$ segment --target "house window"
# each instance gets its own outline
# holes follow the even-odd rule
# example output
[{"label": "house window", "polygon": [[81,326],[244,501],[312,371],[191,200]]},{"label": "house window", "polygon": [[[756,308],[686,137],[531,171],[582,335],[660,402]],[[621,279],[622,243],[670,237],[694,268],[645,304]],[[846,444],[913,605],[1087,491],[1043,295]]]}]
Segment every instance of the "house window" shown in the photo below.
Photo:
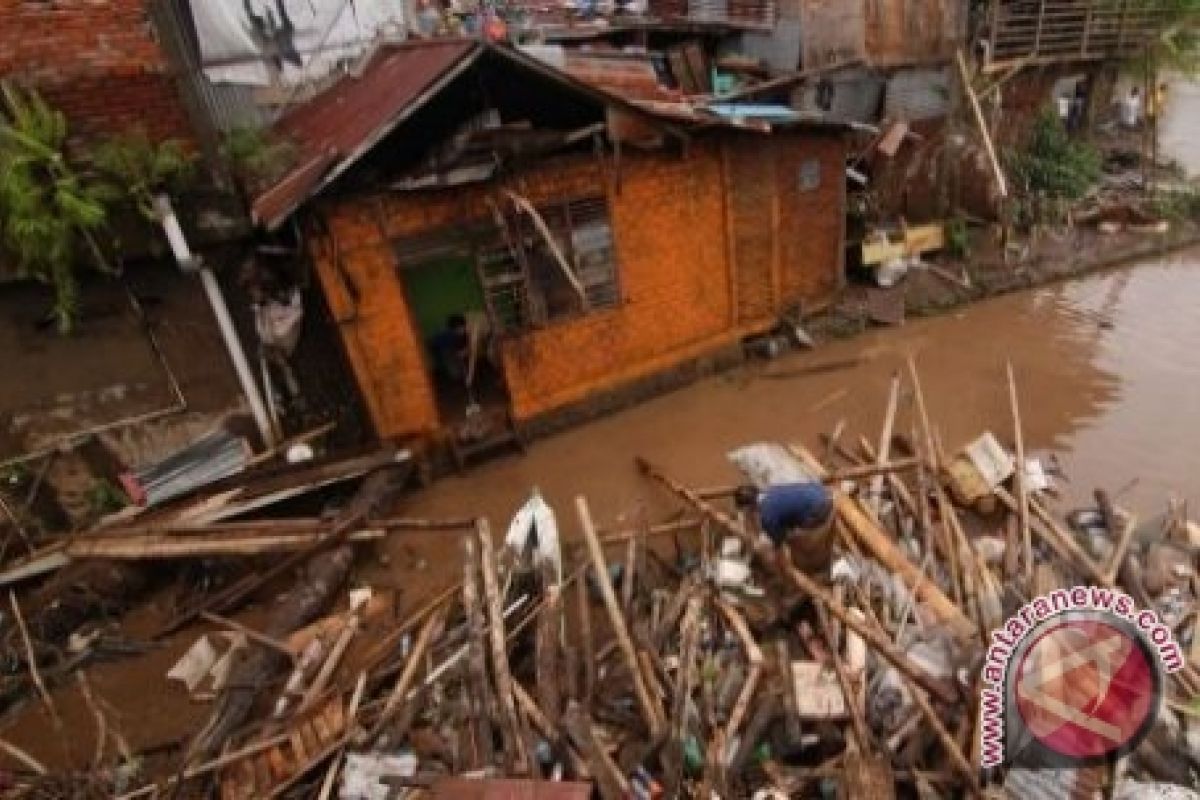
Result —
[{"label": "house window", "polygon": [[[619,297],[614,241],[607,203],[602,196],[542,205],[536,209],[542,224],[523,211],[513,227],[519,234],[511,244],[522,249],[516,254],[508,247],[483,254],[480,264],[486,293],[498,323],[506,331],[541,325],[589,311],[617,306]],[[547,241],[547,231],[554,244]]]},{"label": "house window", "polygon": [[807,158],[801,164],[799,174],[799,187],[801,192],[808,192],[813,191],[819,188],[821,184],[821,163],[819,159],[815,158]]}]

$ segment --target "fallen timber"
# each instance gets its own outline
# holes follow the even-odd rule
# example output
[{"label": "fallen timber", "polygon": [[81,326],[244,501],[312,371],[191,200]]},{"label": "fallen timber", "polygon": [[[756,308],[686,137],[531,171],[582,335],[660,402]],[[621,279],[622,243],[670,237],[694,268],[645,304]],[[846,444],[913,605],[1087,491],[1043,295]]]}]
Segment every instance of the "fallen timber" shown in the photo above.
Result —
[{"label": "fallen timber", "polygon": [[[577,521],[563,536],[560,568],[535,552],[513,550],[482,517],[421,521],[375,514],[358,502],[330,523],[310,520],[181,522],[155,519],[76,541],[200,542],[203,537],[310,537],[285,572],[304,564],[312,599],[302,611],[274,606],[265,626],[248,628],[211,604],[190,617],[246,634],[251,675],[241,673],[218,700],[211,725],[170,777],[133,791],[139,798],[183,782],[226,798],[331,796],[369,760],[386,770],[380,785],[433,788],[453,777],[535,785],[546,781],[590,782],[601,797],[753,797],[758,791],[821,797],[831,782],[844,797],[997,796],[1017,785],[1019,771],[978,769],[979,667],[989,632],[1037,593],[1085,582],[1123,592],[1161,614],[1181,636],[1196,635],[1197,581],[1186,559],[1162,574],[1150,574],[1166,545],[1191,555],[1187,524],[1156,537],[1144,535],[1137,516],[1100,495],[1101,528],[1087,536],[1058,519],[1045,494],[1013,472],[981,490],[988,503],[961,500],[950,465],[959,454],[944,452],[913,363],[891,383],[882,429],[832,438],[823,459],[800,443],[778,446],[796,465],[831,487],[837,536],[832,569],[806,573],[778,553],[765,553],[755,515],[732,507],[732,486],[690,488],[659,463],[634,457],[635,465],[682,514],[657,522],[637,514],[629,528],[603,528],[596,522],[630,510],[596,508],[582,495],[559,518]],[[441,592],[407,599],[405,615],[345,605],[337,588],[357,531],[414,530],[460,543],[455,579]],[[1114,780],[1175,781],[1197,762],[1180,731],[1191,724],[1197,665],[1185,664],[1165,685],[1165,714],[1177,715],[1178,728],[1158,727]],[[323,647],[285,714],[256,721],[254,710],[275,700],[283,668],[315,641]],[[1026,457],[1037,453],[1021,435],[1018,413],[998,422]],[[277,564],[221,598],[253,595]],[[48,778],[24,762],[19,779],[31,787]],[[383,621],[369,640],[357,632],[366,617]],[[666,534],[682,549],[671,561],[657,539]],[[1182,598],[1190,616],[1169,611]],[[331,575],[320,579],[311,571],[322,563]],[[399,753],[412,762],[382,764]]]}]

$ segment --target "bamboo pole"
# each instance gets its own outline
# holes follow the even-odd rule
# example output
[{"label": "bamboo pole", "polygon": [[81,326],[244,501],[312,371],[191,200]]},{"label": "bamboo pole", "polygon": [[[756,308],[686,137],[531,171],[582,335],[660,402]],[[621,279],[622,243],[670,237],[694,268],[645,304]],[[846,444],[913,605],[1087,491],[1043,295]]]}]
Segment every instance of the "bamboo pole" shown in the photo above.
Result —
[{"label": "bamboo pole", "polygon": [[653,738],[657,738],[663,727],[661,710],[651,696],[638,662],[636,650],[633,645],[610,578],[600,541],[596,533],[585,497],[579,496],[576,500],[576,507],[596,578],[612,627],[628,669],[633,680],[634,688],[645,721]]},{"label": "bamboo pole", "polygon": [[1015,484],[1018,507],[1017,511],[1020,528],[1020,539],[1022,548],[1023,576],[1027,591],[1032,591],[1033,567],[1032,542],[1029,517],[1029,501],[1025,461],[1024,439],[1018,400],[1018,396],[1012,363],[1008,360],[1006,367],[1008,390],[1014,433],[1016,464]]},{"label": "bamboo pole", "polygon": [[545,604],[536,612],[537,622],[535,633],[535,663],[537,691],[541,707],[553,725],[557,725],[562,709],[562,699],[560,683],[562,644],[561,586],[556,581],[553,565],[547,562],[542,565],[541,575]]},{"label": "bamboo pole", "polygon": [[575,584],[577,609],[579,614],[580,636],[583,652],[583,683],[581,695],[579,699],[585,710],[590,709],[595,690],[597,671],[593,630],[591,618],[590,600],[588,596],[587,579],[587,570],[585,569],[582,578]]},{"label": "bamboo pole", "polygon": [[731,711],[724,730],[725,741],[731,741],[735,738],[756,691],[763,670],[764,656],[741,614],[731,605],[721,600],[717,600],[717,606],[742,643],[747,658],[748,668],[746,679]]},{"label": "bamboo pole", "polygon": [[487,624],[480,597],[477,543],[473,536],[467,534],[461,541],[463,564],[462,596],[466,619],[467,668],[470,682],[468,696],[473,707],[473,722],[480,760],[485,767],[492,765],[494,759],[493,738],[493,722],[499,715],[490,686],[487,668],[485,640],[487,635]]},{"label": "bamboo pole", "polygon": [[841,658],[826,612],[822,607],[817,606],[817,615],[820,632],[830,652],[830,658],[850,716],[855,740],[860,751],[865,754],[872,751],[871,739],[868,727],[858,701],[858,694],[854,689]]},{"label": "bamboo pole", "polygon": [[[534,727],[543,738],[550,742],[554,742],[563,738],[561,732],[557,726],[548,719],[543,711],[523,687],[518,682],[514,682],[513,687],[515,697],[518,705]],[[576,749],[568,743],[564,743],[564,750],[574,772],[579,777],[589,777],[589,771],[585,762]]]},{"label": "bamboo pole", "polygon": [[798,588],[824,607],[845,626],[861,636],[865,642],[904,675],[946,702],[958,702],[958,695],[953,689],[933,678],[918,667],[883,634],[876,628],[857,618],[840,605],[831,595],[808,576],[789,565],[785,569],[786,574]]},{"label": "bamboo pole", "polygon": [[999,196],[1006,199],[1009,195],[1006,177],[1000,165],[990,133],[987,126],[979,100],[972,86],[965,59],[960,48],[956,53],[956,62],[959,76],[968,99],[990,163],[996,180]]},{"label": "bamboo pole", "polygon": [[[961,638],[970,638],[976,633],[976,626],[963,614],[962,610],[943,594],[933,581],[927,580],[919,568],[907,558],[854,500],[838,490],[833,490],[832,494],[837,512],[855,538],[883,564],[901,577],[909,590],[925,603],[938,619],[944,622]],[[789,445],[788,450],[814,469],[824,471],[820,465],[806,449],[798,445]]]},{"label": "bamboo pole", "polygon": [[[876,466],[881,467],[889,461],[895,417],[897,411],[900,385],[900,377],[898,373],[894,373],[892,377],[883,425],[877,450]],[[881,472],[872,478],[868,500],[868,505],[875,517],[879,517],[882,504],[881,499],[883,487],[884,477]]]},{"label": "bamboo pole", "polygon": [[527,747],[521,719],[518,714],[512,688],[513,683],[508,660],[503,612],[503,599],[500,592],[495,549],[487,519],[481,519],[476,523],[480,548],[484,595],[488,615],[493,674],[496,694],[506,735],[506,757],[510,771],[524,773],[532,767],[532,753]]},{"label": "bamboo pole", "polygon": [[391,721],[405,700],[421,669],[426,654],[433,640],[441,631],[446,615],[445,609],[439,609],[428,618],[421,629],[405,663],[403,670],[386,701],[369,735],[368,739],[376,739]]},{"label": "bamboo pole", "polygon": [[689,597],[680,628],[680,641],[679,662],[671,724],[671,732],[674,744],[667,784],[669,789],[678,793],[682,792],[685,747],[688,738],[687,713],[694,683],[695,663],[699,642],[699,632],[700,614],[703,602],[699,595],[694,594]]}]

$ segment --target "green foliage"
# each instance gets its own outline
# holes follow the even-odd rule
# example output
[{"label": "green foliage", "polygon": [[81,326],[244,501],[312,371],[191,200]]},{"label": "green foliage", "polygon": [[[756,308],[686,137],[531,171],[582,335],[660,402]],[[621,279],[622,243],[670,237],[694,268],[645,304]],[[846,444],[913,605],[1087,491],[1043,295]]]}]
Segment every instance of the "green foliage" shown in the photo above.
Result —
[{"label": "green foliage", "polygon": [[91,512],[98,517],[118,511],[125,507],[128,503],[125,494],[108,480],[99,480],[91,486],[87,492],[87,498]]},{"label": "green foliage", "polygon": [[1200,219],[1200,189],[1190,188],[1175,190],[1159,190],[1151,200],[1149,209],[1154,215],[1164,219],[1173,220],[1193,220]]},{"label": "green foliage", "polygon": [[1165,23],[1160,31],[1151,41],[1143,53],[1129,63],[1129,69],[1140,76],[1148,70],[1153,74],[1160,68],[1194,77],[1200,72],[1200,0],[1158,0],[1158,4],[1164,13]]},{"label": "green foliage", "polygon": [[93,162],[99,172],[112,183],[115,189],[130,196],[148,219],[155,219],[152,201],[155,194],[161,191],[180,189],[192,177],[196,160],[179,140],[168,140],[156,143],[147,136],[144,130],[138,130],[109,138],[96,147],[92,155]]},{"label": "green foliage", "polygon": [[251,186],[268,184],[281,175],[291,164],[295,157],[294,147],[289,143],[270,139],[262,129],[241,127],[228,131],[222,144],[222,155],[228,161],[235,173],[242,181]]},{"label": "green foliage", "polygon": [[1096,149],[1086,143],[1071,138],[1053,107],[1047,107],[1038,116],[1028,140],[1023,148],[1011,155],[1011,170],[1016,182],[1026,193],[1040,195],[1053,200],[1077,200],[1084,196],[1101,176],[1101,158]]},{"label": "green foliage", "polygon": [[77,263],[84,251],[98,268],[108,269],[95,237],[105,227],[112,191],[90,177],[76,171],[66,159],[67,124],[62,113],[46,104],[35,91],[23,91],[7,83],[0,83],[3,105],[0,109],[0,240],[13,257],[20,274],[52,285],[55,297],[53,311],[61,332],[69,332],[78,313]]},{"label": "green foliage", "polygon": [[947,220],[945,224],[946,248],[949,255],[957,259],[967,259],[970,255],[970,235],[967,220],[959,215]]}]

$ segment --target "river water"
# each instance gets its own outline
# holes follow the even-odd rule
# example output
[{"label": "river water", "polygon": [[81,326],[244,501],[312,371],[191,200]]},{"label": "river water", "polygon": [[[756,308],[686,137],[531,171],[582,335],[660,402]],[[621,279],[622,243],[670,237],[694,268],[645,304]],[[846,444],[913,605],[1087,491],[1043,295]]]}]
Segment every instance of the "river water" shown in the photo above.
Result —
[{"label": "river water", "polygon": [[[494,527],[503,526],[533,485],[539,486],[561,517],[572,516],[572,496],[586,494],[598,521],[609,525],[647,503],[655,515],[672,507],[667,497],[635,472],[633,455],[644,455],[687,484],[709,486],[738,478],[723,456],[732,447],[756,440],[801,441],[812,447],[843,418],[846,423],[843,441],[878,440],[891,376],[911,353],[916,358],[932,419],[948,452],[989,429],[1004,443],[1013,441],[1004,364],[1010,359],[1016,372],[1027,450],[1034,455],[1056,454],[1063,475],[1055,478],[1062,509],[1088,501],[1093,488],[1104,487],[1145,518],[1162,510],[1171,494],[1200,502],[1200,312],[1200,248],[1122,269],[977,303],[949,315],[912,321],[899,328],[884,329],[763,364],[751,364],[532,445],[530,452],[474,467],[464,476],[444,480],[404,502],[404,513],[419,516],[488,515]],[[902,396],[896,431],[908,434],[914,418],[910,398]]]},{"label": "river water", "polygon": [[[532,445],[528,455],[499,458],[399,501],[398,514],[431,517],[487,516],[500,532],[533,486],[539,486],[557,511],[564,536],[574,537],[578,529],[572,504],[575,495],[586,495],[598,524],[612,525],[645,507],[653,520],[679,509],[679,504],[636,472],[632,456],[642,454],[685,483],[703,487],[738,479],[724,458],[728,449],[753,441],[801,441],[813,447],[844,418],[844,441],[878,437],[891,376],[911,353],[918,362],[930,413],[949,452],[990,428],[1005,443],[1012,439],[1004,362],[1010,358],[1017,372],[1026,440],[1031,454],[1056,454],[1067,479],[1058,478],[1061,510],[1089,501],[1092,488],[1103,485],[1144,519],[1161,511],[1172,493],[1200,503],[1200,427],[1195,420],[1200,408],[1200,316],[1193,307],[1200,296],[1200,249],[1100,275],[971,305],[954,314],[912,322],[721,375]],[[191,735],[208,709],[188,702],[177,687],[166,688],[164,674],[196,637],[190,628],[142,658],[95,665],[87,671],[95,692],[113,707],[134,751]],[[412,610],[461,574],[457,536],[442,532],[393,536],[375,558],[364,562],[356,580],[399,591],[400,606]],[[0,733],[48,764],[85,763],[92,754],[91,718],[72,681],[54,693],[71,738],[62,738],[36,703]],[[913,419],[911,399],[902,399],[896,431],[909,433]],[[126,620],[137,636],[138,619]],[[154,618],[151,608],[133,615]]]}]

